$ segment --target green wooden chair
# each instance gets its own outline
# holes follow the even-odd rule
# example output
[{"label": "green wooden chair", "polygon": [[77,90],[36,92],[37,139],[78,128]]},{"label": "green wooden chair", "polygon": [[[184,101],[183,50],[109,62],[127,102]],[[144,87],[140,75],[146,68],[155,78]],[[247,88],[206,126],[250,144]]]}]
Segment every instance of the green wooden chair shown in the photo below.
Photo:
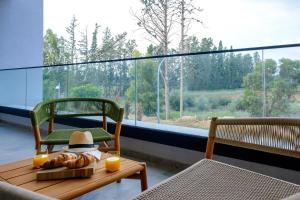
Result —
[{"label": "green wooden chair", "polygon": [[[63,144],[68,144],[70,135],[73,131],[90,131],[93,136],[94,142],[101,142],[105,145],[99,150],[108,151],[120,151],[120,137],[121,125],[123,117],[124,109],[119,107],[116,103],[108,99],[90,98],[64,98],[60,99],[51,100],[39,103],[30,113],[31,119],[35,140],[35,148],[37,153],[41,153],[41,145],[47,145],[48,152],[52,152],[54,145]],[[102,116],[102,127],[92,128],[63,129],[54,129],[54,123],[55,119],[62,118],[87,117],[90,116]],[[42,139],[41,135],[40,126],[48,120],[48,135]],[[109,133],[107,130],[107,117],[111,119],[115,124],[115,129],[114,134]],[[107,141],[114,141],[114,145],[108,145]]]}]

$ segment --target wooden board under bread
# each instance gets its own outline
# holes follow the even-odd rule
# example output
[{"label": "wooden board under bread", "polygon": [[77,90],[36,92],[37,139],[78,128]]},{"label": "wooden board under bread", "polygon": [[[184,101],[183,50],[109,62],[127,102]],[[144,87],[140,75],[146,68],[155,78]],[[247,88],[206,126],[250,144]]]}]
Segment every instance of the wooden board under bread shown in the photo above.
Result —
[{"label": "wooden board under bread", "polygon": [[91,177],[94,173],[96,165],[94,162],[89,165],[85,167],[81,168],[73,169],[69,169],[65,167],[62,167],[54,169],[43,169],[38,171],[37,174],[37,180],[50,180],[57,179],[76,178],[84,178]]}]

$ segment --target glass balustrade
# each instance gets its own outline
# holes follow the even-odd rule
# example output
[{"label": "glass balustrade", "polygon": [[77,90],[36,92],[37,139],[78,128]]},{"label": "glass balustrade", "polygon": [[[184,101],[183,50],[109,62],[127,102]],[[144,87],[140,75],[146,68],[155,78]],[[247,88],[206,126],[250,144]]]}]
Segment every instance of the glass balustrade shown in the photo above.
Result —
[{"label": "glass balustrade", "polygon": [[179,132],[195,134],[202,134],[201,130],[208,129],[211,117],[215,116],[224,118],[245,117],[300,117],[300,48],[296,47],[286,48],[262,49],[256,50],[198,54],[190,55],[166,57],[137,59],[126,59],[118,61],[85,63],[79,64],[4,70],[0,70],[0,106],[31,109],[39,102],[55,98],[74,97],[91,97],[108,98],[118,102],[120,106],[125,108],[124,118],[126,123],[133,125],[172,130]]}]

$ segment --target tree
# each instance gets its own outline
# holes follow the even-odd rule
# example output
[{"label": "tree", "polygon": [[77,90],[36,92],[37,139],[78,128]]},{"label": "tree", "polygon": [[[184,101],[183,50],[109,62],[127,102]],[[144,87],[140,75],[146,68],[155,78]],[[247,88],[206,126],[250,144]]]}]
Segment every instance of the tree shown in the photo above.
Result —
[{"label": "tree", "polygon": [[66,28],[67,34],[68,32],[69,37],[67,41],[67,47],[70,57],[68,61],[70,63],[75,63],[76,53],[76,40],[75,36],[76,30],[75,30],[78,25],[77,20],[75,17],[74,15],[69,26],[67,27]]},{"label": "tree", "polygon": [[[162,47],[164,56],[168,54],[170,39],[170,34],[174,24],[174,20],[176,1],[174,0],[142,0],[143,8],[139,14],[133,13],[134,16],[138,21],[137,25],[145,30],[148,35],[150,36],[150,40],[156,43]],[[164,61],[164,72],[163,76],[164,84],[165,111],[166,115],[166,119],[169,119],[169,78],[169,74],[168,61],[166,58]]]},{"label": "tree", "polygon": [[[299,77],[293,75],[300,73],[300,61],[293,61],[289,59],[279,59],[279,67],[274,60],[270,59],[266,59],[265,61],[261,61],[258,63],[256,65],[253,72],[249,73],[244,79],[244,83],[245,90],[243,100],[244,108],[253,116],[263,116],[263,110],[265,110],[265,116],[269,117],[272,116],[279,116],[289,110],[289,105],[291,101],[291,97],[295,94],[297,88],[297,84]],[[263,68],[265,68],[265,79],[266,85],[264,89],[263,85]]]},{"label": "tree", "polygon": [[49,65],[58,64],[60,60],[60,56],[59,41],[57,35],[50,29],[48,29],[44,37],[44,45],[43,54],[44,62],[43,60],[44,65]]},{"label": "tree", "polygon": [[[124,96],[126,91],[129,86],[130,82],[129,68],[131,65],[132,67],[134,62],[122,61],[116,62],[116,66],[117,64],[115,76],[116,74],[116,83],[118,86],[117,95],[122,96]],[[119,40],[119,41],[116,46],[116,50],[118,53],[120,58],[124,58],[133,57],[134,51],[136,47],[136,44],[135,40],[128,40],[127,37],[123,37],[123,39]]]},{"label": "tree", "polygon": [[[69,37],[66,39],[62,37],[58,38],[58,36],[50,30],[47,31],[45,37],[44,59],[45,65],[49,65],[61,63],[75,63],[78,56],[82,62],[102,60],[109,60],[117,58],[124,58],[131,57],[136,45],[135,40],[128,40],[126,32],[115,35],[112,34],[109,28],[106,28],[103,33],[102,44],[98,44],[98,33],[99,25],[95,23],[95,28],[92,34],[92,40],[89,47],[87,29],[81,33],[80,41],[76,42],[77,19],[73,17],[70,24],[66,29]],[[92,84],[98,87],[103,87],[105,96],[110,97],[114,96],[117,98],[124,95],[129,86],[130,78],[129,69],[133,63],[126,61],[120,62],[93,63],[47,68],[44,69],[44,83],[45,95],[47,99],[57,96],[55,88],[59,86],[60,90],[59,96],[65,97],[71,94],[72,87],[77,87],[81,85]]]},{"label": "tree", "polygon": [[[179,0],[175,10],[179,19],[180,29],[180,53],[185,53],[186,46],[185,42],[187,37],[191,22],[195,22],[202,23],[196,16],[200,11],[201,13],[202,9],[195,7],[192,2],[194,0],[181,0],[180,2]],[[184,89],[183,91],[184,83],[184,57],[180,57],[181,61],[180,62],[180,117],[182,117],[183,113],[183,107]]]},{"label": "tree", "polygon": [[[81,34],[81,38],[78,42],[78,47],[80,62],[88,62],[89,60],[89,54],[88,41],[87,30],[87,26],[84,31],[80,32]],[[92,68],[93,67],[86,64],[82,64],[77,67],[74,79],[75,79],[77,83],[75,84],[80,83],[88,81],[87,80],[87,75],[90,74],[89,72]]]},{"label": "tree", "polygon": [[88,40],[87,31],[87,27],[86,27],[84,32],[81,32],[81,40],[79,40],[78,44],[79,48],[79,52],[81,57],[80,58],[81,62],[87,62],[89,61],[89,57]]},{"label": "tree", "polygon": [[[214,72],[211,72],[215,75],[213,79],[211,79],[215,84],[215,88],[213,89],[219,89],[224,87],[225,81],[225,75],[226,73],[224,67],[225,54],[223,53],[219,53],[215,55],[216,57],[216,62],[215,66],[212,66],[213,69],[211,70]],[[224,50],[223,44],[221,40],[220,39],[217,50],[220,51]],[[223,78],[220,78],[221,77]]]},{"label": "tree", "polygon": [[[124,94],[127,89],[129,85],[129,62],[123,61],[116,62],[109,62],[101,64],[102,70],[101,81],[103,82],[104,88],[104,92],[106,96],[113,96],[117,97]],[[109,28],[105,28],[103,34],[101,47],[99,49],[98,54],[102,59],[106,60],[110,60],[118,58],[131,57],[132,53],[136,46],[135,40],[128,40],[126,32],[121,33],[114,36],[111,32]]]},{"label": "tree", "polygon": [[293,60],[285,58],[283,58],[279,60],[280,66],[279,64],[280,71],[279,76],[280,74],[280,77],[286,80],[292,84],[294,88],[296,85],[300,83],[300,61],[298,60],[293,61]]},{"label": "tree", "polygon": [[47,79],[44,75],[43,80],[43,100],[47,100],[57,98],[57,96],[55,94],[55,86],[56,86],[54,81],[51,81],[48,77]]},{"label": "tree", "polygon": [[[142,120],[142,118],[143,114],[150,115],[154,115],[156,112],[156,93],[152,91],[156,91],[156,84],[157,76],[156,78],[157,64],[151,59],[147,59],[145,60],[141,60],[137,62],[136,71],[138,78],[137,76],[136,82],[137,99],[138,106],[137,107],[138,119],[136,120]],[[134,80],[130,82],[130,85],[126,93],[127,99],[134,103],[135,99],[135,82]],[[132,68],[130,72],[130,74],[134,75],[135,73],[134,68]],[[137,55],[141,55],[138,53],[137,51]]]},{"label": "tree", "polygon": [[[102,41],[101,49],[100,47],[98,54],[100,58],[101,56],[101,60],[109,60],[113,59],[115,54],[114,49],[114,39],[111,32],[109,28],[108,27],[104,30],[103,34]],[[114,70],[113,63],[109,62],[111,63],[103,63],[102,66],[103,67],[102,74],[102,80],[104,87],[104,95],[107,96],[111,96],[112,94],[112,86],[114,83]]]},{"label": "tree", "polygon": [[92,61],[96,61],[98,57],[97,55],[98,49],[98,30],[100,26],[96,23],[95,26],[95,28],[92,34],[92,41],[91,46],[89,52],[89,60]]},{"label": "tree", "polygon": [[[67,63],[75,63],[77,62],[76,45],[76,28],[78,25],[77,20],[74,15],[73,18],[72,18],[69,26],[67,28],[66,26],[66,31],[68,34],[68,38],[66,41],[66,49],[68,53],[68,56],[66,60]],[[73,85],[73,81],[76,81],[76,78],[73,77],[79,76],[76,74],[80,71],[78,69],[79,67],[78,66],[74,66],[72,70],[69,69],[72,67],[67,67],[67,87],[66,85],[67,90],[66,91],[66,95],[69,96],[69,90],[72,86]]]},{"label": "tree", "polygon": [[67,49],[67,43],[66,39],[61,36],[58,40],[58,46],[60,54],[58,63],[64,63],[62,64],[68,63],[68,61],[70,57],[70,55]]},{"label": "tree", "polygon": [[[57,97],[55,87],[56,89],[56,86],[60,85],[61,89],[60,93],[66,93],[67,87],[66,81],[67,79],[67,68],[58,66],[56,67],[43,68],[43,97],[45,100],[48,99],[56,98]],[[64,63],[66,56],[64,38],[58,38],[56,34],[50,29],[48,29],[44,37],[44,51],[43,49],[44,57],[44,65],[51,65],[55,64]]]},{"label": "tree", "polygon": [[[186,85],[189,90],[206,90],[227,89],[231,89],[242,88],[243,82],[243,77],[249,73],[253,71],[253,57],[249,54],[236,54],[232,52],[228,53],[219,53],[198,55],[192,56],[188,56],[185,60],[185,65],[188,66],[185,73]],[[222,41],[219,41],[218,47],[215,46],[212,38],[203,38],[200,43],[196,36],[192,36],[187,38],[186,42],[188,51],[199,51],[204,52],[215,51],[220,50],[218,51],[226,50],[226,47],[223,46]]]},{"label": "tree", "polygon": [[[186,62],[187,66],[189,66],[187,70],[187,76],[189,77],[186,77],[188,89],[192,90],[211,89],[212,85],[212,83],[210,79],[211,75],[211,67],[212,55],[210,54],[203,54],[205,55],[188,56],[190,57],[186,58]],[[213,41],[212,38],[203,38],[200,43],[197,38],[194,36],[188,38],[187,42],[187,46],[190,50],[197,51],[211,51],[214,47]]]}]

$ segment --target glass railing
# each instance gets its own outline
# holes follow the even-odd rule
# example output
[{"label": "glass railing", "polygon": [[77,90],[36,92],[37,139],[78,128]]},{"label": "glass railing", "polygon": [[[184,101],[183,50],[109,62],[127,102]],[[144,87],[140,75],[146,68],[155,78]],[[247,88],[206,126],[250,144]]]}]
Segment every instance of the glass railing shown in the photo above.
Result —
[{"label": "glass railing", "polygon": [[143,126],[193,134],[202,134],[202,129],[208,129],[211,117],[215,116],[224,118],[241,117],[300,117],[300,44],[232,50],[227,50],[219,52],[207,52],[179,55],[126,59],[114,61],[102,61],[90,63],[82,63],[69,65],[47,66],[18,69],[0,70],[0,106],[31,109],[39,102],[50,99],[68,97],[102,97],[114,100],[125,108],[124,122],[132,125]]}]

